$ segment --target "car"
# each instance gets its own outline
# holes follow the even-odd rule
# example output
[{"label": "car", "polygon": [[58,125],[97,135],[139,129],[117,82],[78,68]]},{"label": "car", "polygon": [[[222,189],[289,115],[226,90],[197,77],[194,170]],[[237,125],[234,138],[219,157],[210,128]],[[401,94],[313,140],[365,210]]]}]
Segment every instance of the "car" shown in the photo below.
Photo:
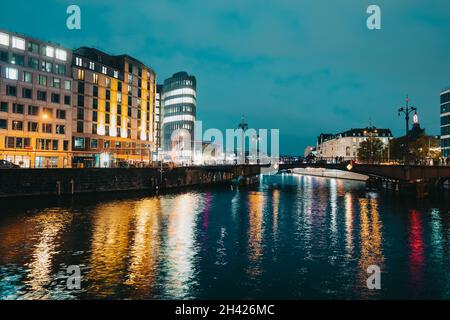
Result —
[{"label": "car", "polygon": [[19,168],[21,167],[9,161],[5,160],[0,160],[0,169],[8,169],[15,168]]}]

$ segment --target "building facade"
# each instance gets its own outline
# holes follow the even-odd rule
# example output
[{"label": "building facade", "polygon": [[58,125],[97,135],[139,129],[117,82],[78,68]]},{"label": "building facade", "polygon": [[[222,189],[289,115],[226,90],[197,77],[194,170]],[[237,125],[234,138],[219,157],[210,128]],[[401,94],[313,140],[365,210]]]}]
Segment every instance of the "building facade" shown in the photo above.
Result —
[{"label": "building facade", "polygon": [[368,128],[356,129],[352,129],[336,134],[322,134],[318,137],[317,144],[317,158],[332,161],[338,158],[345,161],[352,160],[356,160],[358,155],[358,150],[361,142],[371,138],[379,138],[385,146],[389,146],[389,140],[392,139],[392,134],[390,129],[380,129],[373,127],[366,127]]},{"label": "building facade", "polygon": [[179,72],[164,81],[162,97],[162,112],[163,116],[162,125],[162,139],[163,151],[172,161],[181,162],[190,162],[193,160],[194,148],[194,129],[196,117],[196,78],[185,72]]},{"label": "building facade", "polygon": [[57,44],[43,41],[0,29],[0,159],[4,159],[26,168],[61,167],[68,167],[71,163],[71,146],[72,88],[71,65],[72,55],[71,51]]},{"label": "building facade", "polygon": [[161,145],[161,131],[162,109],[162,97],[163,85],[159,84],[157,84],[156,89],[156,99],[155,104],[154,121],[153,119],[154,125],[154,138],[156,150],[160,151]]},{"label": "building facade", "polygon": [[156,77],[154,71],[136,59],[126,55],[113,56],[92,48],[82,47],[73,51],[72,68],[74,81],[73,90],[74,94],[73,113],[73,165],[79,167],[112,167],[128,165],[144,166],[149,164],[152,160],[152,154],[155,149],[154,120],[156,89]]},{"label": "building facade", "polygon": [[448,89],[442,91],[440,97],[440,120],[441,134],[441,153],[442,157],[446,158],[450,156],[450,88],[446,88]]}]

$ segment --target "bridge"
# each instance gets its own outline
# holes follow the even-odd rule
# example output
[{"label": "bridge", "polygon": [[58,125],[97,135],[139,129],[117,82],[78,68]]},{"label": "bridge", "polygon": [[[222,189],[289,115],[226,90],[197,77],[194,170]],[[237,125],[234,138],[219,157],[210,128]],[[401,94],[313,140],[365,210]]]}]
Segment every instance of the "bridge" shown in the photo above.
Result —
[{"label": "bridge", "polygon": [[284,170],[298,168],[321,168],[345,171],[357,173],[369,176],[368,184],[372,187],[377,187],[402,191],[416,191],[417,196],[420,197],[427,195],[430,189],[440,188],[450,184],[450,166],[431,166],[409,165],[391,165],[369,164],[338,164],[317,163],[313,164],[279,164],[279,170]]}]

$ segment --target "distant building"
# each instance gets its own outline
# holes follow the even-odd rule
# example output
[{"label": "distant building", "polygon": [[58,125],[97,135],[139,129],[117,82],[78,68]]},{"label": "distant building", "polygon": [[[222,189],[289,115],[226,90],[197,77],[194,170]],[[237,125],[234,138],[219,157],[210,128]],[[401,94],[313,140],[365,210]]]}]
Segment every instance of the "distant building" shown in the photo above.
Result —
[{"label": "distant building", "polygon": [[154,134],[155,150],[159,150],[161,147],[161,134],[162,106],[162,95],[163,85],[159,84],[156,87],[156,99],[155,104],[154,121]]},{"label": "distant building", "polygon": [[441,92],[440,99],[440,107],[441,129],[441,151],[442,157],[446,158],[450,156],[450,87]]},{"label": "distant building", "polygon": [[193,160],[194,140],[194,128],[196,117],[196,77],[185,72],[179,72],[164,81],[162,93],[162,141],[163,151],[167,154],[171,156],[173,161],[186,162],[190,162]]},{"label": "distant building", "polygon": [[355,129],[350,129],[350,130],[335,134],[320,134],[317,140],[317,158],[327,160],[333,160],[337,158],[344,160],[356,160],[358,155],[358,150],[361,142],[371,138],[377,138],[381,140],[384,145],[388,145],[391,138],[392,140],[392,134],[390,129],[379,129],[375,127],[365,127],[367,128]]},{"label": "distant building", "polygon": [[43,41],[11,32],[0,30],[0,159],[4,159],[26,168],[59,167],[69,167],[71,162],[72,108],[72,82],[71,69],[72,51],[54,43]]}]

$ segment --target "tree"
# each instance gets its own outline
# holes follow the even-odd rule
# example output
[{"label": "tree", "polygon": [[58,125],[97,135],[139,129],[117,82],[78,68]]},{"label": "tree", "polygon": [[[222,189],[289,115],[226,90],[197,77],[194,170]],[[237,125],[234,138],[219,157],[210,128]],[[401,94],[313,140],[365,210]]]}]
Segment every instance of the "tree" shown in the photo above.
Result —
[{"label": "tree", "polygon": [[362,162],[369,162],[367,163],[379,162],[383,159],[384,147],[383,143],[380,139],[376,138],[368,138],[360,143],[358,150],[358,160]]}]

